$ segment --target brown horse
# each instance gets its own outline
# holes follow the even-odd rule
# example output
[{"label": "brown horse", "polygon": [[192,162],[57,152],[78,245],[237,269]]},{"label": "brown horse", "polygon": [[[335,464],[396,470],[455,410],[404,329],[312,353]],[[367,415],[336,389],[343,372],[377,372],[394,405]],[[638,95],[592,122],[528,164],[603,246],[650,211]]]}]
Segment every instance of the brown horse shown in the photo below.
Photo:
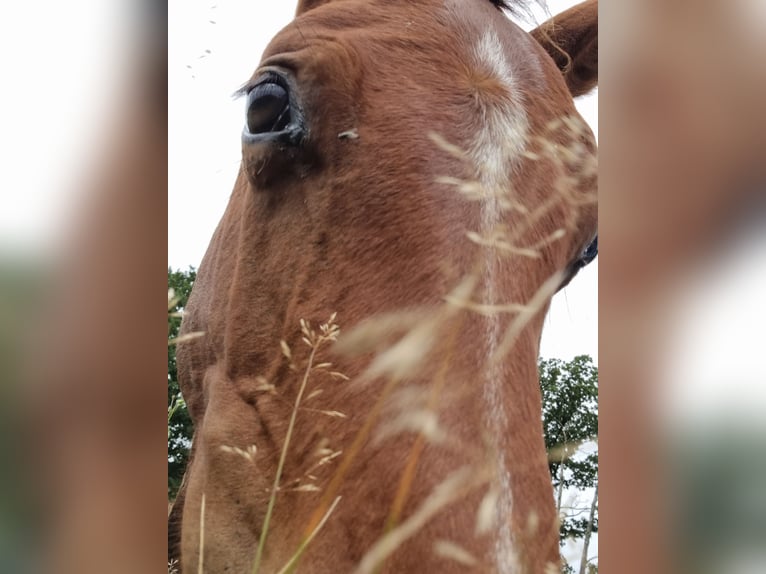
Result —
[{"label": "brown horse", "polygon": [[[597,82],[597,1],[588,0],[527,35],[502,13],[515,7],[498,0],[300,0],[295,20],[273,39],[252,79],[241,90],[247,101],[241,167],[228,208],[213,237],[188,303],[183,331],[205,333],[178,346],[179,379],[195,426],[192,460],[170,518],[170,555],[180,556],[183,572],[232,572],[279,572],[294,562],[303,573],[541,572],[558,570],[558,528],[542,431],[537,366],[539,340],[550,297],[591,257],[596,227],[595,142],[573,107],[573,97],[588,92]],[[336,322],[345,332],[334,346]]]}]

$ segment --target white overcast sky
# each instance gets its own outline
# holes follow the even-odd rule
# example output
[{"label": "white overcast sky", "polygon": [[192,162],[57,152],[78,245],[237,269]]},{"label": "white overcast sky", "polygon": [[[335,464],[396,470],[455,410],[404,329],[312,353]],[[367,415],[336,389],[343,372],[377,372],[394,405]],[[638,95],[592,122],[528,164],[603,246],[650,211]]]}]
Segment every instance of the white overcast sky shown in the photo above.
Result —
[{"label": "white overcast sky", "polygon": [[[215,227],[224,211],[234,182],[240,159],[240,136],[244,115],[244,103],[231,99],[231,94],[251,76],[269,40],[292,19],[296,2],[259,2],[255,0],[171,0],[169,4],[169,125],[168,190],[169,212],[168,264],[175,269],[199,265]],[[597,326],[598,306],[597,260],[583,271],[555,300],[544,331],[541,356],[569,359],[579,354],[590,354],[597,363],[598,351]],[[597,128],[597,93],[576,102],[583,116],[595,132]],[[568,0],[548,0],[550,14],[557,13],[576,3]],[[544,12],[536,10],[538,23],[548,18]],[[535,23],[519,22],[526,29],[534,28]]]}]

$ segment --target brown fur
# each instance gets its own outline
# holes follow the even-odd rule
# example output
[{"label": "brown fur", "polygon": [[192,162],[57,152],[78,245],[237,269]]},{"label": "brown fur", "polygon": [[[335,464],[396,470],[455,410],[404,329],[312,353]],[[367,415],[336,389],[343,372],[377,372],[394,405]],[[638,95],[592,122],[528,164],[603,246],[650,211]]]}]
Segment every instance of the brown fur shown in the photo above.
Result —
[{"label": "brown fur", "polygon": [[[464,232],[481,228],[480,208],[436,180],[441,175],[468,179],[475,174],[428,138],[433,131],[465,150],[484,123],[480,111],[495,97],[492,82],[474,77],[468,56],[481,31],[494,26],[513,68],[533,135],[542,135],[551,119],[577,113],[560,72],[543,49],[487,2],[434,2],[339,0],[327,3],[301,1],[296,20],[273,39],[261,63],[291,70],[310,130],[301,147],[244,144],[242,166],[228,207],[201,264],[182,331],[205,331],[205,337],[178,346],[179,379],[195,426],[193,457],[170,521],[170,553],[180,553],[183,572],[197,571],[201,494],[206,496],[204,551],[205,572],[249,572],[301,374],[290,370],[279,345],[286,340],[299,364],[308,356],[298,326],[301,318],[317,325],[335,312],[344,331],[380,313],[417,308],[438,311],[443,299],[483,252],[467,240]],[[546,564],[558,561],[558,531],[542,433],[537,371],[538,346],[546,304],[527,326],[498,369],[508,421],[501,436],[489,437],[483,395],[487,318],[464,311],[445,321],[427,361],[403,383],[408,390],[429,389],[433,380],[445,377],[436,412],[455,449],[428,443],[420,455],[401,519],[406,519],[451,472],[467,464],[482,465],[491,439],[502,441],[514,494],[511,530],[525,572],[542,573]],[[407,432],[379,442],[365,441],[340,486],[341,502],[304,556],[299,570],[304,573],[350,572],[382,533],[416,435]],[[322,357],[352,379],[342,384],[317,373],[310,384],[325,391],[311,402],[311,408],[343,411],[349,418],[339,419],[300,410],[281,484],[299,477],[316,461],[311,455],[323,438],[335,449],[347,451],[376,402],[385,379],[359,383],[370,356],[328,354]],[[496,271],[496,291],[504,302],[527,302],[553,272],[564,268],[596,231],[596,211],[592,203],[574,212],[559,205],[521,237],[529,245],[575,218],[570,234],[542,249],[540,259],[517,257],[502,260]],[[471,569],[432,553],[433,542],[442,538],[458,543],[480,561],[474,572],[494,571],[493,536],[474,536],[476,513],[485,488],[461,498],[418,531],[385,564],[381,572],[465,572]],[[280,491],[261,572],[276,573],[295,551],[322,498],[322,493]],[[512,179],[518,200],[531,210],[550,196],[562,169],[549,161],[523,161],[516,166]],[[220,446],[248,447],[259,447],[254,465],[221,450]],[[325,489],[339,465],[335,463],[316,470],[317,484]],[[259,376],[276,385],[275,395],[259,391]],[[337,134],[355,129],[359,138],[341,139]],[[596,152],[590,136],[582,137],[587,150]],[[584,182],[592,192],[595,180]]]}]

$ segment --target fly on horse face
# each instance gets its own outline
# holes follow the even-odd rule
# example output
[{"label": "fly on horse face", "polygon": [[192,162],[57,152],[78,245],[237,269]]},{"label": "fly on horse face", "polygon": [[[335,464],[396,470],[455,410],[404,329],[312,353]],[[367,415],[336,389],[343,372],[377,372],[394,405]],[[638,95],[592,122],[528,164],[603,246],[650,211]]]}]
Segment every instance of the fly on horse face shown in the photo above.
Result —
[{"label": "fly on horse face", "polygon": [[228,206],[201,265],[186,311],[183,331],[205,333],[178,346],[178,376],[195,428],[191,461],[169,522],[170,553],[179,558],[183,572],[233,573],[299,571],[303,573],[550,572],[559,570],[558,526],[542,430],[537,360],[543,321],[551,296],[595,255],[596,211],[595,141],[575,110],[572,98],[590,91],[597,83],[597,1],[588,0],[527,34],[503,13],[518,7],[498,0],[300,0],[295,20],[274,38],[241,94],[246,101],[241,166]]}]

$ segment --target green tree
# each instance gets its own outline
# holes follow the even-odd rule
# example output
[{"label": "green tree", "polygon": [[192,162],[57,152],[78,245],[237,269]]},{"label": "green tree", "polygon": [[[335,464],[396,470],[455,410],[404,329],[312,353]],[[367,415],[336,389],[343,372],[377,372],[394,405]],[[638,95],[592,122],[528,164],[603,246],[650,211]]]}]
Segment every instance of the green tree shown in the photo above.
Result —
[{"label": "green tree", "polygon": [[181,323],[181,314],[190,294],[193,283],[196,278],[196,271],[191,267],[186,271],[174,271],[168,267],[168,281],[169,295],[168,336],[169,340],[168,349],[168,495],[171,500],[175,497],[182,480],[187,465],[193,430],[193,425],[180,391],[177,374],[176,355],[176,349],[172,341],[178,334]]},{"label": "green tree", "polygon": [[[583,538],[584,549],[580,572],[584,572],[587,550],[591,534],[598,531],[597,497],[598,477],[598,453],[596,445],[598,433],[598,370],[589,356],[581,355],[568,362],[557,359],[540,360],[539,367],[543,406],[543,421],[546,446],[549,454],[549,467],[554,488],[557,510],[564,515],[560,527],[561,545],[569,538]],[[592,493],[591,501],[586,508],[562,509],[563,494],[573,489]],[[568,564],[565,571],[575,572]],[[590,448],[580,449],[585,444]]]}]

